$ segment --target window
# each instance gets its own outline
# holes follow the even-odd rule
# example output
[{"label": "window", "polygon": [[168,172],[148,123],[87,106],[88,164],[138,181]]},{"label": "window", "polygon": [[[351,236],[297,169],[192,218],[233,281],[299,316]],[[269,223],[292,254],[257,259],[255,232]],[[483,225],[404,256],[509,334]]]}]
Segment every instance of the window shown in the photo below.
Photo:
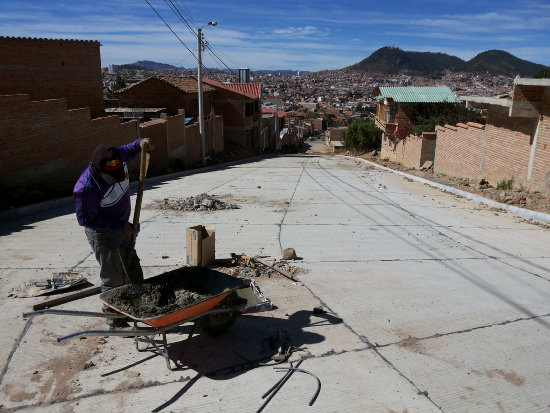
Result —
[{"label": "window", "polygon": [[254,103],[252,102],[248,103],[245,103],[245,116],[252,116],[254,113]]}]

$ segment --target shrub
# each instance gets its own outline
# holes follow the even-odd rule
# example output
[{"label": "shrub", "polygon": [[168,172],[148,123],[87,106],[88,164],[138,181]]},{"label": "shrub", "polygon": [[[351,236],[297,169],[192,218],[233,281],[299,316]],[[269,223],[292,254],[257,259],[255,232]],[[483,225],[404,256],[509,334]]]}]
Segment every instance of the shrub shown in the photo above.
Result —
[{"label": "shrub", "polygon": [[508,180],[503,179],[503,180],[498,182],[496,188],[499,190],[509,190],[513,189],[514,182],[514,178],[512,178]]},{"label": "shrub", "polygon": [[373,121],[367,121],[360,119],[356,119],[351,124],[344,132],[342,142],[345,149],[350,150],[359,150],[363,151],[376,150],[380,149],[381,143],[382,131],[377,127]]}]

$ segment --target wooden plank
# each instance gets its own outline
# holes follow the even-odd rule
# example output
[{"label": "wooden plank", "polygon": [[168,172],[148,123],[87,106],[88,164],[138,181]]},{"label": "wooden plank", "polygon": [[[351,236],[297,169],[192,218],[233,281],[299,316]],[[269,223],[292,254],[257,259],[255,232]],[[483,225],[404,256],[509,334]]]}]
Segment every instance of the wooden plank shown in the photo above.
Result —
[{"label": "wooden plank", "polygon": [[93,286],[88,288],[80,290],[76,292],[59,297],[54,298],[49,300],[43,301],[32,306],[33,311],[49,308],[72,301],[82,298],[97,294],[101,292],[101,286]]}]

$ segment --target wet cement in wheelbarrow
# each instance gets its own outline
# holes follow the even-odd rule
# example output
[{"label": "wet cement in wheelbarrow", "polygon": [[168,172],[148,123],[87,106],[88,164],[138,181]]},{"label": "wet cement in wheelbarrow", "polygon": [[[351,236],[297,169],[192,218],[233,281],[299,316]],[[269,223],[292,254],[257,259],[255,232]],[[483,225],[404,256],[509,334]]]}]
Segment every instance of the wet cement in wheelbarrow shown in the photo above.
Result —
[{"label": "wet cement in wheelbarrow", "polygon": [[116,309],[138,319],[149,319],[175,312],[202,302],[222,293],[227,290],[240,286],[244,281],[219,272],[200,268],[187,267],[157,276],[145,281],[141,291],[137,291],[130,285],[115,288],[101,294],[101,299]]}]

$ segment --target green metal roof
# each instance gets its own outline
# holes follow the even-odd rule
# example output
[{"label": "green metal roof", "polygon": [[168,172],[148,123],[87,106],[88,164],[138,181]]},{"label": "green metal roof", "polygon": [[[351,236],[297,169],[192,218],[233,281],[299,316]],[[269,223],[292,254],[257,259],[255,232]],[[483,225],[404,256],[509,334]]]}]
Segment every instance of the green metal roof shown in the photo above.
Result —
[{"label": "green metal roof", "polygon": [[431,87],[386,87],[382,86],[378,88],[382,98],[390,98],[399,103],[441,103],[446,102],[455,103],[459,103],[459,99],[454,94],[447,86]]}]

